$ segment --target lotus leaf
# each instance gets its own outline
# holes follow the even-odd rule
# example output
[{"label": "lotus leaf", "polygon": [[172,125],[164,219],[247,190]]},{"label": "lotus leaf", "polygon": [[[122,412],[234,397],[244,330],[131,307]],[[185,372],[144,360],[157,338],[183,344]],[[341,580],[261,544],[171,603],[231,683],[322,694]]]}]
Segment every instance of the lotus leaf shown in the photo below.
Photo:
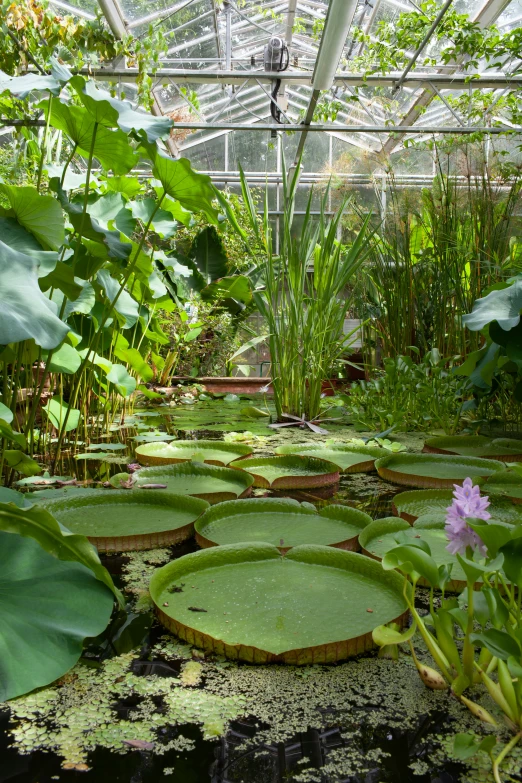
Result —
[{"label": "lotus leaf", "polygon": [[0,532],[0,546],[5,566],[0,575],[0,701],[15,698],[36,688],[45,686],[67,672],[80,658],[85,637],[97,637],[107,626],[112,611],[114,598],[110,589],[96,578],[90,569],[78,562],[64,562],[45,551],[36,540],[12,533]]},{"label": "lotus leaf", "polygon": [[406,618],[406,603],[402,594],[403,578],[394,571],[385,573],[379,564],[364,556],[330,547],[307,545],[295,547],[283,557],[274,545],[249,543],[214,547],[182,557],[157,570],[151,579],[150,590],[160,621],[180,637],[199,647],[236,659],[257,663],[281,662],[293,664],[329,663],[360,653],[374,646],[371,632],[375,626],[395,621],[402,626]]}]

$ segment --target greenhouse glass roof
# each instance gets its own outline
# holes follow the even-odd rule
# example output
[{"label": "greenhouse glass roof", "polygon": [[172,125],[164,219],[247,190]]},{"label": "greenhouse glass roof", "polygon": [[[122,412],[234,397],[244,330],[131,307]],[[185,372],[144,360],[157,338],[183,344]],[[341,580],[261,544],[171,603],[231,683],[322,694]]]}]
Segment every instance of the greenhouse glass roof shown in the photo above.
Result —
[{"label": "greenhouse glass roof", "polygon": [[[147,35],[152,25],[163,33],[166,43],[157,72],[152,74],[155,112],[169,115],[176,123],[170,146],[172,154],[188,156],[200,169],[219,174],[236,171],[240,162],[248,172],[272,173],[279,167],[277,150],[283,147],[290,164],[304,147],[303,169],[320,173],[333,166],[341,150],[358,154],[358,160],[381,153],[398,157],[413,137],[417,141],[448,133],[468,134],[487,127],[492,134],[519,128],[500,109],[502,96],[521,88],[520,61],[514,57],[495,63],[483,61],[470,64],[469,54],[441,57],[446,41],[436,34],[447,10],[465,14],[483,30],[495,24],[502,34],[522,26],[522,0],[437,0],[437,14],[424,39],[404,57],[399,70],[380,70],[364,59],[369,45],[380,40],[383,22],[393,26],[401,13],[420,10],[416,0],[193,0],[98,0],[51,0],[56,9],[90,18],[101,10],[116,37]],[[459,99],[478,89],[495,96],[477,122],[464,117],[459,109]],[[137,73],[123,61],[96,74],[97,78],[121,83],[130,98]],[[284,39],[288,51],[273,61],[288,66],[280,72],[263,62],[265,46],[276,36]],[[410,159],[422,161],[421,150]]]}]

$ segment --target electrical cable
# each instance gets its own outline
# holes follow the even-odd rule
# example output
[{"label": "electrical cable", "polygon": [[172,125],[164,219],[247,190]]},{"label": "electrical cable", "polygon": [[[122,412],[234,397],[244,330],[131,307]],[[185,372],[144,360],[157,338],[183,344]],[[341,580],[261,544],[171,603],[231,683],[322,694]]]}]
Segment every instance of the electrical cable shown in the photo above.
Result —
[{"label": "electrical cable", "polygon": [[[274,86],[271,94],[272,98],[270,105],[270,112],[273,120],[279,124],[281,124],[281,113],[277,105],[277,97],[281,84],[281,79],[277,79],[274,84]],[[281,49],[280,61],[278,70],[280,72],[287,70],[289,66],[289,50],[285,43]],[[283,58],[286,54],[286,61],[283,66]]]}]

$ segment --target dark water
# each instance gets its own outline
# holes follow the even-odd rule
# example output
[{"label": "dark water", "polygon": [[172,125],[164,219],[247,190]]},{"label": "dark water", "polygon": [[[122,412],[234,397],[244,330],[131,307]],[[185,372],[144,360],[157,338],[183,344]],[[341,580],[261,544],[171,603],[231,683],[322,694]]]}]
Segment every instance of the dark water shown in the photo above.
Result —
[{"label": "dark water", "polygon": [[[188,751],[173,750],[159,756],[148,750],[131,750],[124,755],[100,748],[88,757],[89,771],[66,770],[61,767],[61,759],[52,753],[36,752],[22,757],[10,744],[7,713],[0,714],[0,783],[42,783],[78,781],[89,783],[156,783],[160,781],[180,783],[283,783],[294,779],[294,772],[313,771],[313,779],[325,783],[455,783],[461,779],[461,766],[448,761],[443,768],[416,775],[409,767],[413,761],[422,761],[430,748],[429,736],[452,731],[446,713],[434,713],[422,719],[414,730],[401,731],[383,726],[376,728],[359,708],[352,727],[335,725],[335,713],[325,714],[322,730],[306,726],[288,742],[271,745],[255,742],[260,723],[252,716],[232,723],[226,736],[216,740],[204,740],[200,728],[194,725],[174,726],[162,729],[158,742],[167,742],[181,735],[194,741],[194,747]],[[333,499],[360,508],[376,518],[390,515],[394,489],[373,475],[343,476],[334,498],[332,490],[288,493],[282,494],[326,506]],[[371,750],[380,749],[384,753],[363,776],[344,778],[321,771],[333,752],[343,748],[364,758]],[[149,661],[148,651],[161,632],[156,625],[143,643],[140,659],[133,662],[134,674],[172,677],[179,673],[180,662]],[[77,475],[79,479],[99,481],[125,469],[124,465],[96,463],[78,463],[66,456],[56,470],[61,475]],[[146,424],[162,427],[179,438],[221,439],[225,430],[255,429],[251,424],[220,429],[173,429],[168,417],[150,417]],[[118,582],[124,557],[105,558],[106,563]],[[192,541],[173,549],[173,558],[198,548]],[[132,428],[115,433],[115,440],[128,441],[137,431]],[[125,718],[134,705],[121,702],[116,705],[119,716]],[[348,730],[349,741],[343,737],[343,729]],[[306,765],[298,764],[306,757]]]}]

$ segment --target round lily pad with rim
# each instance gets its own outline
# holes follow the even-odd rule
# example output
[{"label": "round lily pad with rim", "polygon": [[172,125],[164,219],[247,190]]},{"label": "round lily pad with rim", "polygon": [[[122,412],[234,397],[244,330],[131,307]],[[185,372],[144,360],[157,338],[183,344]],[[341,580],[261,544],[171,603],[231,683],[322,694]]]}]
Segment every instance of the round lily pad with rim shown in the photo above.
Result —
[{"label": "round lily pad with rim", "polygon": [[381,477],[395,484],[423,488],[453,488],[454,484],[462,485],[465,478],[470,477],[474,484],[481,484],[496,472],[502,470],[502,463],[496,461],[479,458],[430,454],[392,454],[376,461],[376,468]]},{"label": "round lily pad with rim", "polygon": [[371,523],[371,517],[363,512],[348,506],[333,504],[318,511],[310,504],[303,504],[291,499],[258,498],[247,500],[238,500],[222,503],[206,511],[195,523],[196,542],[202,547],[250,542],[265,542],[276,546],[283,553],[292,547],[304,544],[319,544],[354,551],[358,545],[358,536],[362,528]]},{"label": "round lily pad with rim", "polygon": [[[444,513],[451,504],[453,499],[453,491],[449,490],[415,490],[403,492],[394,496],[392,503],[392,509],[393,513],[411,523],[425,514]],[[517,508],[510,500],[489,494],[490,505],[487,510],[492,515],[492,520],[513,525],[522,524],[522,510]],[[488,481],[482,487],[482,495],[488,495]]]},{"label": "round lily pad with rim", "polygon": [[279,455],[272,457],[257,457],[238,460],[230,466],[235,469],[248,471],[254,478],[254,487],[281,489],[313,488],[334,485],[339,481],[339,472],[337,466],[328,461],[313,457],[305,457],[294,455]]},{"label": "round lily pad with rim", "polygon": [[136,487],[151,484],[165,484],[167,490],[176,494],[193,496],[205,500],[211,504],[215,504],[246,497],[250,495],[254,477],[247,473],[203,463],[185,462],[171,465],[148,467],[137,470],[133,475]]},{"label": "round lily pad with rim", "polygon": [[[444,527],[445,523],[441,515],[427,515],[417,520],[412,527],[406,521],[396,517],[392,517],[375,520],[362,531],[359,537],[359,542],[363,553],[371,558],[381,561],[386,553],[398,545],[397,537],[403,539],[400,543],[405,543],[409,540],[421,539],[427,542],[430,548],[432,557],[438,566],[453,563],[451,575],[452,579],[448,582],[445,589],[450,592],[461,592],[466,586],[466,575],[456,559],[446,548],[448,543]],[[417,584],[424,586],[429,586],[425,579],[421,578]]]},{"label": "round lily pad with rim", "polygon": [[423,452],[432,453],[489,458],[505,462],[515,462],[522,461],[522,440],[503,438],[495,439],[480,435],[458,435],[456,436],[442,436],[429,438],[425,442]]},{"label": "round lily pad with rim", "polygon": [[87,495],[49,501],[43,505],[62,525],[72,532],[87,536],[90,542],[101,552],[148,550],[180,543],[193,536],[194,522],[210,505],[204,500],[184,495],[177,495],[165,490],[108,490],[97,493],[94,497]]},{"label": "round lily pad with rim", "polygon": [[180,638],[202,649],[233,659],[262,664],[279,662],[296,665],[331,663],[362,653],[373,647],[372,630],[376,625],[396,622],[403,627],[409,613],[402,593],[404,579],[395,571],[384,571],[378,563],[359,554],[323,546],[305,545],[292,548],[284,557],[273,545],[248,543],[213,547],[180,558],[155,571],[150,582],[150,592],[160,621]]},{"label": "round lily pad with rim", "polygon": [[512,470],[504,470],[495,474],[489,478],[484,486],[484,492],[489,494],[492,498],[502,497],[508,499],[515,504],[522,504],[522,475]]},{"label": "round lily pad with rim", "polygon": [[201,462],[219,466],[227,466],[233,461],[252,454],[252,448],[246,444],[227,443],[211,440],[177,440],[179,441],[147,443],[136,448],[136,458],[141,464],[149,466],[174,464],[188,461]]},{"label": "round lily pad with rim", "polygon": [[332,445],[308,443],[300,445],[286,445],[280,446],[274,451],[279,455],[290,455],[309,456],[327,460],[337,466],[340,472],[349,473],[369,472],[375,470],[375,460],[385,455],[383,448],[346,444],[338,444]]}]

